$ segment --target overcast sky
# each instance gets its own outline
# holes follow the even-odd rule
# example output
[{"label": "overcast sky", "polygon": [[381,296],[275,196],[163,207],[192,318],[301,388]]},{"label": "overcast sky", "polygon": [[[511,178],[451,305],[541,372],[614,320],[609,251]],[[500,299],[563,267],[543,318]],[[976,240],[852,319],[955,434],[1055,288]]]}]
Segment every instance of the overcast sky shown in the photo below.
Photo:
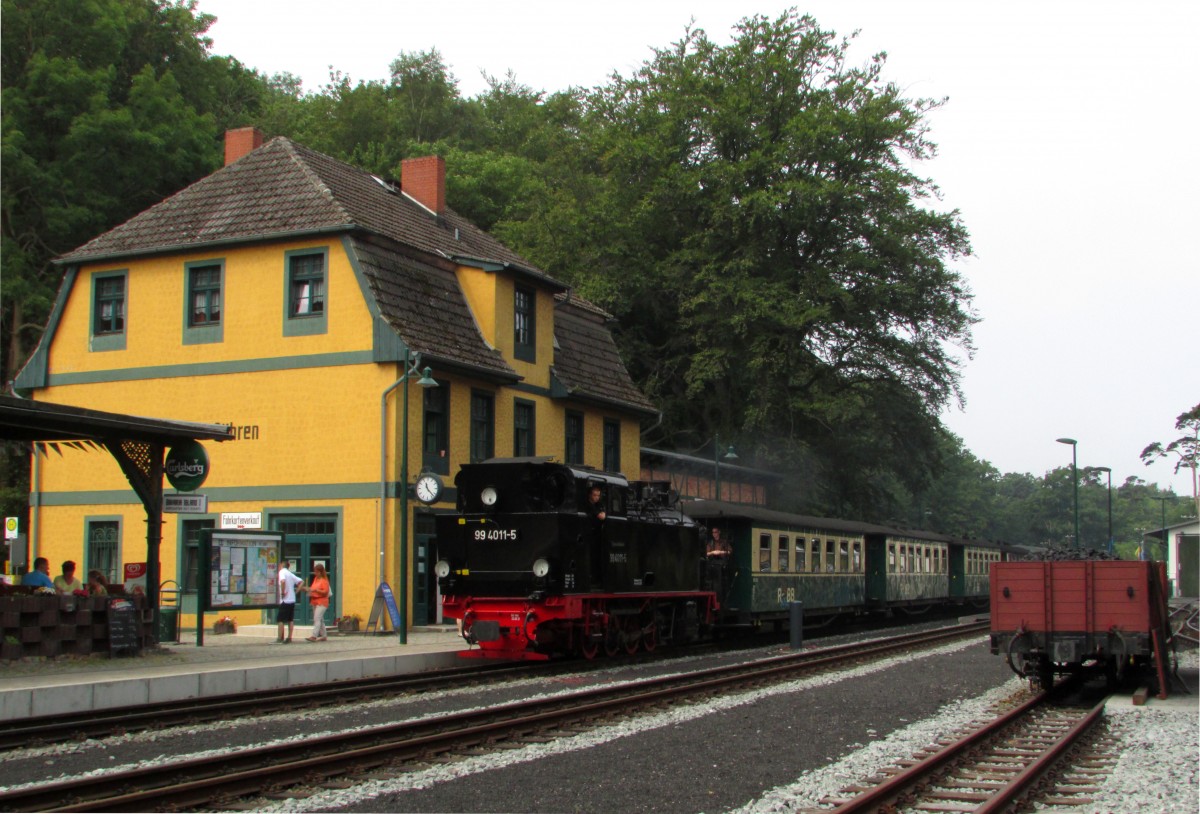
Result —
[{"label": "overcast sky", "polygon": [[[1111,466],[1114,486],[1132,475],[1191,496],[1190,471],[1173,476],[1171,464],[1142,465],[1138,454],[1149,442],[1175,440],[1174,418],[1200,401],[1200,262],[1194,245],[1200,226],[1196,85],[1199,63],[1200,1],[1127,3],[924,0],[822,0],[795,5],[838,34],[860,33],[852,52],[860,62],[879,50],[888,52],[886,75],[914,97],[949,98],[930,118],[940,156],[919,168],[943,189],[943,206],[960,209],[976,253],[958,264],[976,296],[975,358],[964,362],[965,409],[951,408],[944,420],[974,454],[1005,472],[1043,473],[1071,463],[1071,450],[1054,439],[1077,438],[1079,466]],[[268,75],[288,71],[315,92],[327,81],[330,66],[357,81],[386,79],[389,63],[401,52],[438,49],[468,98],[486,89],[482,73],[503,77],[510,69],[523,84],[544,91],[603,84],[614,71],[628,76],[659,48],[678,40],[691,20],[719,44],[729,43],[736,20],[759,13],[774,17],[792,4],[767,0],[611,0],[601,3],[494,0],[437,4],[404,0],[199,0],[199,9],[220,18],[210,30],[214,54],[229,55]]]}]

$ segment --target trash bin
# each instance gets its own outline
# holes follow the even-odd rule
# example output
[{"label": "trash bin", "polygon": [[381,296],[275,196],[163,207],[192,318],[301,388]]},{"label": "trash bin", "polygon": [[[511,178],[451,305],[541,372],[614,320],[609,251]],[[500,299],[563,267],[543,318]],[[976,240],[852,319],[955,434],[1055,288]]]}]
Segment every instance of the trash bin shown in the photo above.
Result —
[{"label": "trash bin", "polygon": [[160,606],[158,610],[158,619],[156,636],[158,642],[179,642],[179,607],[164,607]]},{"label": "trash bin", "polygon": [[[180,615],[178,583],[173,580],[167,580],[160,586],[159,595],[159,605],[157,617],[156,638],[157,642],[179,642],[179,631]],[[167,588],[166,585],[175,585],[175,588]]]}]

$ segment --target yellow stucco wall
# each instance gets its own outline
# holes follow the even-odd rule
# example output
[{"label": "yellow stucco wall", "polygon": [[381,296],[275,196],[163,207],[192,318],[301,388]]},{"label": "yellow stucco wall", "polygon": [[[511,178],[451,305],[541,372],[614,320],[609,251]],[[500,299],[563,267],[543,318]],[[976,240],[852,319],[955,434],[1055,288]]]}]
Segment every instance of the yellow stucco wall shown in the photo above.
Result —
[{"label": "yellow stucco wall", "polygon": [[[266,529],[274,516],[307,512],[336,518],[334,616],[353,612],[367,619],[379,581],[397,585],[400,503],[392,492],[400,478],[401,389],[388,394],[381,438],[381,397],[403,372],[399,364],[371,362],[372,317],[340,240],[298,241],[82,267],[63,310],[48,354],[51,385],[34,393],[36,399],[121,413],[234,425],[238,440],[205,443],[212,469],[198,492],[210,498],[205,515],[164,514],[160,555],[162,580],[180,580],[181,531],[184,519],[219,519],[221,512],[260,513]],[[632,477],[638,476],[639,428],[637,419],[548,398],[553,350],[553,296],[537,290],[537,362],[532,364],[512,360],[513,283],[510,275],[460,269],[459,280],[480,326],[534,391],[503,387],[434,370],[434,375],[450,392],[450,476],[470,457],[470,391],[474,387],[495,393],[495,452],[500,456],[512,455],[514,398],[536,403],[536,454],[564,457],[564,409],[575,409],[585,414],[585,461],[601,468],[603,418],[621,418],[622,468]],[[87,521],[116,519],[121,525],[119,562],[142,562],[146,556],[145,512],[114,459],[106,451],[61,448],[39,458],[32,477],[31,556],[48,556],[55,574],[62,559],[74,559],[87,569],[85,536]],[[287,251],[317,248],[328,250],[326,332],[308,336],[283,335]],[[223,261],[222,341],[184,344],[186,262]],[[93,274],[123,269],[127,272],[125,349],[90,350]],[[409,382],[408,482],[421,470],[422,388]],[[414,574],[412,520],[420,504],[409,508],[408,574]],[[259,610],[232,613],[243,624],[264,621]],[[390,494],[382,500],[381,474]]]}]

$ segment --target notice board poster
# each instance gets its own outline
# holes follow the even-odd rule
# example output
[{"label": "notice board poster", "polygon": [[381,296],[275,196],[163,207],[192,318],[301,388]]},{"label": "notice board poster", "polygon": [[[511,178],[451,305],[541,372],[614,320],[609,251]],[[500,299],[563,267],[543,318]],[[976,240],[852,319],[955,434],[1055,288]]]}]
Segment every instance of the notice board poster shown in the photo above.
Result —
[{"label": "notice board poster", "polygon": [[208,563],[203,609],[210,610],[270,608],[278,605],[278,573],[285,534],[281,532],[221,529],[204,529],[201,540],[203,561]]}]

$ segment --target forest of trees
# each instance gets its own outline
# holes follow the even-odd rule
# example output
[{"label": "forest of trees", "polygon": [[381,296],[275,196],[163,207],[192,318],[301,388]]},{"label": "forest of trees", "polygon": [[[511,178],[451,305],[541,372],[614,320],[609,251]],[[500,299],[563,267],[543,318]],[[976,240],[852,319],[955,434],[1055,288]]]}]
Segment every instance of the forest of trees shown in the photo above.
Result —
[{"label": "forest of trees", "polygon": [[[224,131],[253,124],[270,136],[283,135],[384,177],[396,177],[402,158],[436,153],[446,158],[449,205],[617,317],[617,338],[631,374],[664,415],[642,440],[646,446],[695,450],[717,435],[736,444],[741,462],[782,473],[789,484],[778,508],[904,524],[1021,543],[1064,542],[1072,533],[1070,468],[1042,475],[1002,474],[976,458],[940,422],[942,409],[960,401],[960,364],[971,355],[971,293],[953,263],[972,250],[960,213],[938,208],[938,188],[917,169],[935,150],[926,118],[943,100],[911,98],[885,76],[883,55],[858,66],[847,61],[848,41],[798,13],[745,19],[729,43],[716,43],[702,29],[685,30],[630,77],[613,76],[605,86],[545,92],[493,76],[485,93],[466,99],[437,50],[397,55],[387,79],[355,82],[334,71],[325,87],[309,91],[292,75],[262,76],[229,57],[213,55],[205,33],[213,21],[185,0],[2,0],[3,178],[0,361],[4,383],[11,381],[36,346],[62,276],[51,260],[220,167]],[[1157,526],[1164,504],[1171,519],[1187,514],[1189,506],[1134,477],[1112,489],[1114,536],[1121,542]],[[1108,542],[1107,487],[1098,471],[1081,472],[1081,536],[1088,547]],[[5,514],[19,513],[28,493],[23,452],[11,449],[0,464]]]}]

